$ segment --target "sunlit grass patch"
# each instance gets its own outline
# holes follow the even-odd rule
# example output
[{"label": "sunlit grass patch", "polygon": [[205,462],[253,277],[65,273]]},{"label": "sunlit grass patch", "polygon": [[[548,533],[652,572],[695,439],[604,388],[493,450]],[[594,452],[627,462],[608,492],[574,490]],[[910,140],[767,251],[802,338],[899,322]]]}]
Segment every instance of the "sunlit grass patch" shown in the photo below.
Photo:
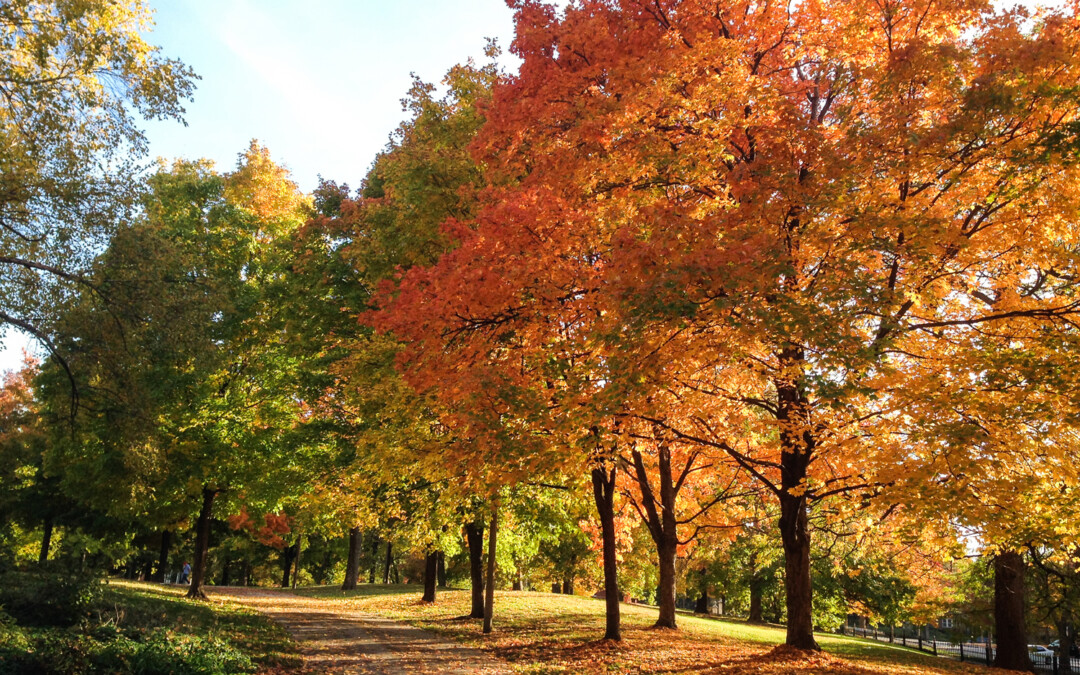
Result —
[{"label": "sunlit grass patch", "polygon": [[622,605],[623,641],[617,645],[599,641],[604,625],[604,603],[591,598],[531,592],[496,592],[494,635],[482,636],[480,621],[463,618],[470,609],[470,592],[459,590],[440,591],[435,604],[420,604],[420,586],[361,585],[355,592],[325,587],[299,589],[301,594],[340,602],[350,607],[410,623],[486,651],[509,662],[518,672],[537,673],[609,672],[613,673],[704,672],[727,673],[831,673],[836,675],[954,673],[987,673],[987,669],[935,658],[902,647],[828,634],[817,635],[824,654],[811,655],[774,648],[784,641],[783,627],[749,624],[743,621],[680,614],[680,631],[652,630],[656,608],[633,605]]},{"label": "sunlit grass patch", "polygon": [[121,580],[111,580],[106,587],[101,610],[102,620],[115,622],[118,627],[166,628],[179,634],[188,634],[224,639],[245,653],[257,664],[263,667],[288,666],[300,664],[295,645],[283,628],[259,613],[231,602],[211,597],[210,601],[192,601],[184,597],[188,587]]}]

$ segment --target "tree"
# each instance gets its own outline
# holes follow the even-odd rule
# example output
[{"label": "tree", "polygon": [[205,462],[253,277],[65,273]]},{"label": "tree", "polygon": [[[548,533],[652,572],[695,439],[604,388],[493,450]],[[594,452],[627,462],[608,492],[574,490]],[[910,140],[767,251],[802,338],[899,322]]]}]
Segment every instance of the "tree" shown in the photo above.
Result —
[{"label": "tree", "polygon": [[[54,467],[73,494],[84,494],[89,503],[103,498],[98,487],[107,482],[127,488],[106,495],[102,509],[158,521],[169,528],[197,512],[191,597],[202,597],[212,515],[221,495],[277,512],[281,498],[299,483],[294,430],[304,412],[291,392],[293,367],[282,341],[284,318],[277,305],[288,250],[279,244],[309,215],[307,201],[264,149],[253,143],[231,174],[222,177],[206,162],[179,162],[151,177],[145,199],[145,217],[120,231],[99,261],[99,286],[109,289],[110,305],[88,292],[74,299],[61,324],[64,347],[87,395],[80,400],[74,435],[63,422],[62,391],[55,373],[44,380],[54,406],[53,425],[58,437]],[[121,315],[109,316],[119,306]]]},{"label": "tree", "polygon": [[1005,344],[1019,332],[1043,344],[1077,312],[1072,234],[1074,154],[1050,149],[1075,143],[1077,65],[1072,14],[1042,14],[1029,31],[1023,11],[994,12],[989,3],[807,3],[605,2],[574,2],[562,13],[535,1],[517,4],[519,75],[497,85],[476,148],[491,186],[475,219],[451,228],[462,244],[431,270],[406,274],[400,296],[426,313],[412,334],[428,333],[433,354],[447,335],[471,367],[522,342],[551,355],[550,337],[567,326],[576,345],[600,345],[591,373],[606,393],[669,391],[721,401],[702,414],[651,419],[676,440],[724,451],[776,498],[784,553],[789,646],[814,650],[809,508],[850,492],[870,497],[908,472],[911,453],[895,392],[914,386],[919,358],[935,357],[938,374],[962,382],[969,372],[955,355]]},{"label": "tree", "polygon": [[0,483],[3,487],[3,497],[0,501],[0,512],[8,523],[19,522],[32,528],[41,527],[42,535],[38,558],[39,565],[48,560],[54,528],[73,504],[57,490],[57,481],[45,474],[44,457],[47,451],[48,434],[41,424],[40,407],[34,396],[33,379],[38,371],[35,361],[28,360],[21,371],[4,373],[0,389]]},{"label": "tree", "polygon": [[0,325],[26,330],[57,356],[53,336],[49,329],[50,310],[79,285],[89,292],[95,287],[88,276],[92,260],[135,201],[136,159],[146,153],[145,140],[137,125],[139,118],[182,119],[183,101],[191,97],[196,76],[179,61],[165,58],[142,37],[150,24],[150,11],[143,0],[13,0],[0,6],[0,175],[0,285],[4,299],[0,306]]}]

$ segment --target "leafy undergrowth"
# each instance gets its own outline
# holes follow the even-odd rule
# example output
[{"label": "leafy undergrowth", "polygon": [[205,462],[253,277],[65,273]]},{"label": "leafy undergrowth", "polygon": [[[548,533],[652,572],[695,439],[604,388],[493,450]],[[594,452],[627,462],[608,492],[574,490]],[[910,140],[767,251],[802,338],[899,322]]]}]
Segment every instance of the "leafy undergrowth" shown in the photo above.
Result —
[{"label": "leafy undergrowth", "polygon": [[185,675],[219,675],[277,670],[299,664],[294,645],[281,628],[251,610],[221,602],[193,602],[182,598],[185,588],[114,580],[84,609],[78,621],[49,625],[46,621],[20,622],[10,617],[0,622],[0,671],[3,675],[61,673],[129,673]]},{"label": "leafy undergrowth", "polygon": [[237,604],[212,597],[207,601],[193,601],[185,599],[186,587],[118,580],[113,580],[106,587],[104,603],[111,603],[120,614],[119,623],[143,627],[163,627],[182,633],[222,639],[241,650],[257,665],[266,668],[277,666],[292,666],[300,663],[295,644],[282,627],[255,611]]},{"label": "leafy undergrowth", "polygon": [[990,673],[988,669],[924,655],[910,649],[841,636],[818,635],[824,653],[812,654],[775,646],[784,640],[783,629],[773,626],[757,626],[743,622],[681,615],[679,631],[651,629],[656,609],[623,604],[623,641],[617,644],[596,640],[603,633],[604,604],[591,598],[528,592],[496,592],[495,634],[483,637],[479,620],[461,618],[468,613],[471,598],[467,591],[441,591],[434,605],[419,603],[419,587],[363,586],[353,593],[327,587],[299,589],[299,594],[339,601],[351,607],[416,625],[486,651],[510,663],[520,673],[681,673],[685,672],[728,673],[867,675],[875,674]]}]

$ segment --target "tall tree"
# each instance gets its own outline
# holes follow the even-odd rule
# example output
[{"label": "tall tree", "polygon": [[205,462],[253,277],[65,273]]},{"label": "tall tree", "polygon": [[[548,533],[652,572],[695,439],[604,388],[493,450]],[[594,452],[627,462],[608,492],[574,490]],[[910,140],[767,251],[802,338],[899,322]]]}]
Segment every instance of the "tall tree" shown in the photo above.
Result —
[{"label": "tall tree", "polygon": [[[240,158],[236,171],[222,177],[206,162],[181,162],[150,177],[143,218],[120,231],[102,256],[98,277],[112,304],[104,305],[98,294],[83,293],[64,315],[65,348],[87,394],[80,401],[75,434],[68,434],[58,407],[54,426],[71,440],[59,442],[54,467],[71,491],[101,501],[98,485],[110,481],[126,489],[110,492],[101,508],[161,520],[166,527],[195,514],[196,544],[190,596],[201,597],[212,515],[222,496],[266,503],[269,512],[293,484],[298,464],[285,458],[295,447],[290,433],[302,414],[289,386],[293,365],[282,343],[283,318],[277,304],[289,249],[280,244],[308,216],[308,202],[265,150],[254,143]],[[54,402],[62,393],[52,386]]]},{"label": "tall tree", "polygon": [[142,0],[11,0],[0,6],[0,254],[0,327],[22,329],[56,352],[50,329],[51,311],[77,285],[94,288],[88,276],[93,259],[136,199],[136,160],[146,153],[146,143],[138,124],[141,118],[182,120],[183,102],[191,97],[196,76],[178,60],[164,58],[143,36],[151,24],[148,4]]},{"label": "tall tree", "polygon": [[[1016,331],[1045,342],[1074,315],[1077,255],[1072,239],[1074,153],[1049,149],[1075,143],[1077,64],[1075,17],[1067,12],[1041,15],[1032,25],[1021,11],[996,12],[988,2],[812,3],[582,1],[560,11],[539,2],[519,2],[514,50],[524,60],[518,75],[498,84],[476,147],[492,186],[474,220],[449,227],[461,245],[430,270],[407,273],[398,298],[412,307],[413,337],[431,355],[448,348],[472,368],[521,344],[538,354],[552,354],[552,336],[601,349],[572,351],[593,356],[594,395],[632,394],[619,412],[632,416],[652,390],[698,397],[701,413],[652,418],[676,440],[724,451],[777,499],[784,552],[788,645],[814,650],[809,507],[849,492],[870,496],[905,473],[910,452],[900,432],[906,419],[893,406],[919,358],[939,354],[938,372],[963,382],[964,362],[951,357],[983,340],[1006,345]],[[513,382],[522,370],[508,357],[499,375]],[[545,379],[537,377],[533,396],[546,402]]]}]

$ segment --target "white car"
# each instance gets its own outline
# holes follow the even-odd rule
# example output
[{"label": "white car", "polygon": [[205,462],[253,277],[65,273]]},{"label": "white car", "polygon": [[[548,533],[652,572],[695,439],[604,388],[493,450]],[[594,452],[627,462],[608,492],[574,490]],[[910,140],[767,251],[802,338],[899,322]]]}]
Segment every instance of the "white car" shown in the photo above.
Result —
[{"label": "white car", "polygon": [[1041,645],[1028,645],[1028,649],[1031,660],[1034,665],[1052,665],[1055,652],[1048,647]]}]

